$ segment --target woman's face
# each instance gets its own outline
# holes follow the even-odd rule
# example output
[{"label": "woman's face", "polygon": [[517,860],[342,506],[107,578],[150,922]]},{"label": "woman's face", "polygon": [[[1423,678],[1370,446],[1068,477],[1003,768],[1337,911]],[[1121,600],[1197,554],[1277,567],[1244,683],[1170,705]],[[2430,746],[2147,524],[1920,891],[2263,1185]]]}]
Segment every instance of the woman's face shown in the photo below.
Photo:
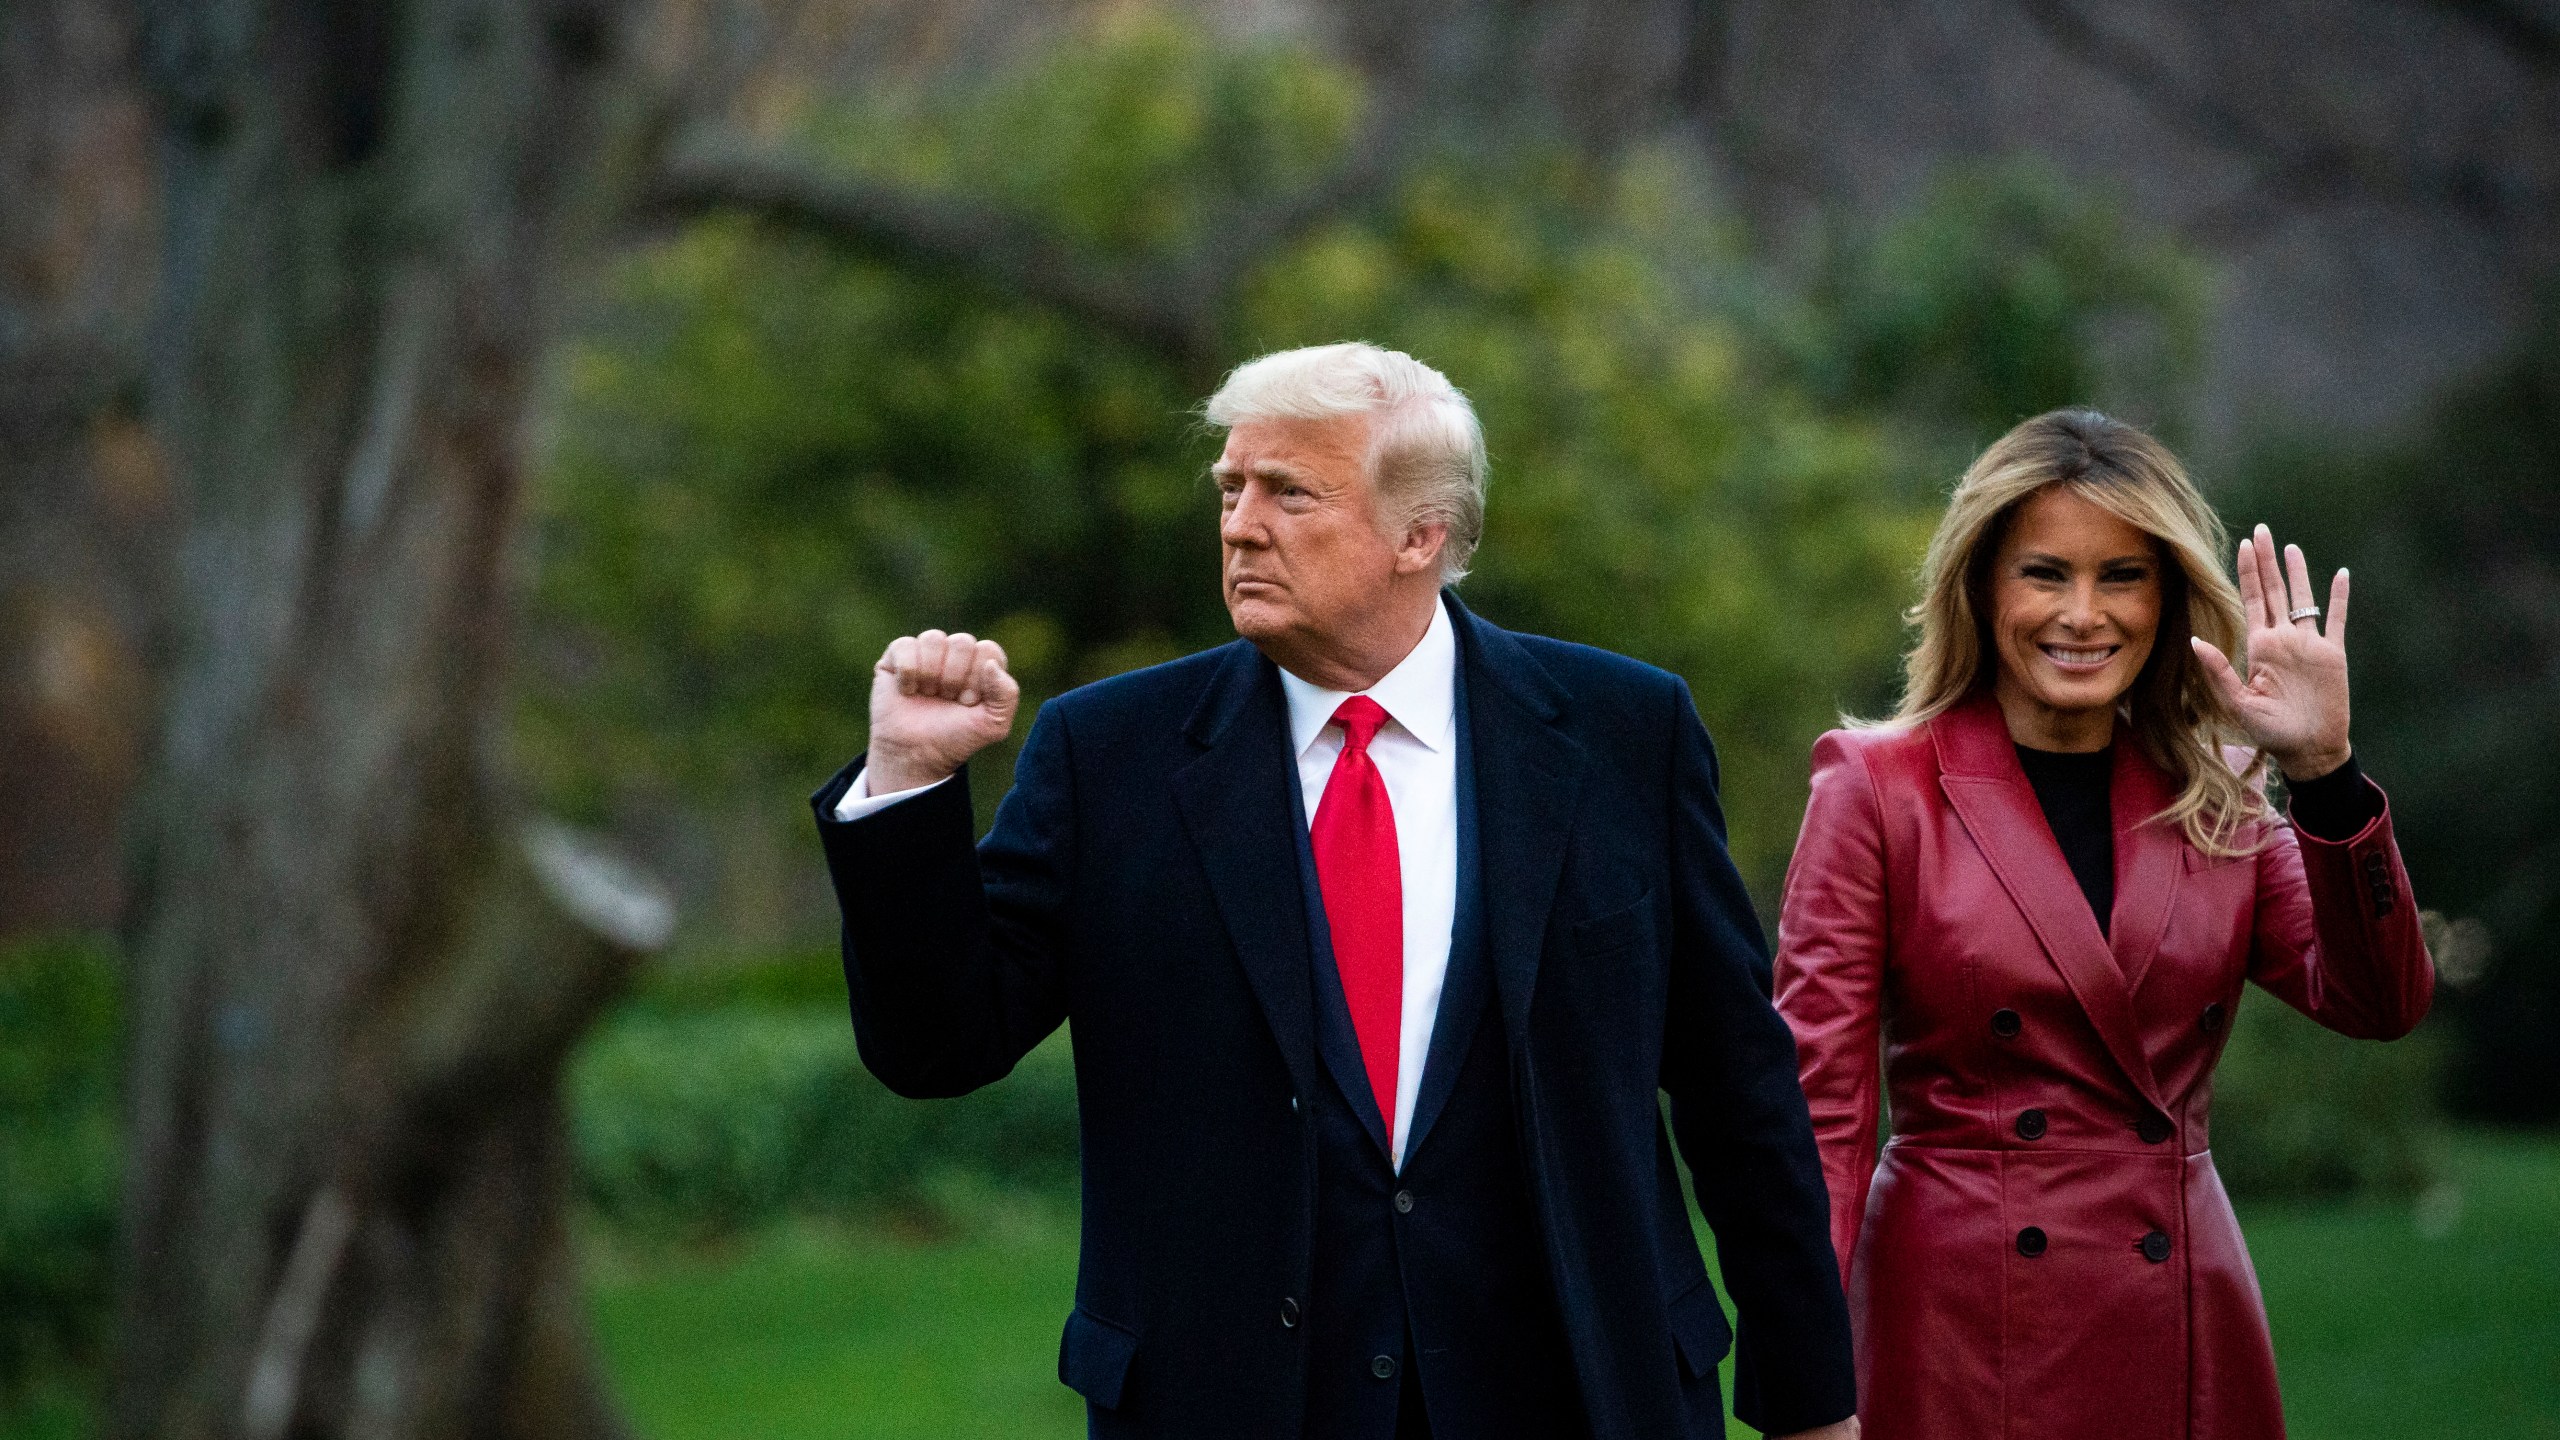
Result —
[{"label": "woman's face", "polygon": [[2114,706],[2133,684],[2153,649],[2164,601],[2159,549],[2149,535],[2068,489],[2053,485],[2019,505],[1995,554],[1990,584],[1990,631],[2000,664],[1995,689],[2013,739],[2036,748],[2086,751],[2104,747],[2112,737]]}]

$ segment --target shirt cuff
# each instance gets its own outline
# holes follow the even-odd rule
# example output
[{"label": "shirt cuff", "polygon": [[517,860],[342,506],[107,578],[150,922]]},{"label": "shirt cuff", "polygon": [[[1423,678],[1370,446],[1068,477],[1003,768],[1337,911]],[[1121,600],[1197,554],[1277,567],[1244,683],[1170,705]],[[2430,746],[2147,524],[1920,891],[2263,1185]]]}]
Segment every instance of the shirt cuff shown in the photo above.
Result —
[{"label": "shirt cuff", "polygon": [[2384,810],[2380,793],[2365,777],[2353,755],[2333,771],[2311,780],[2286,783],[2290,814],[2297,827],[2315,838],[2335,842],[2349,841]]},{"label": "shirt cuff", "polygon": [[929,784],[878,796],[869,793],[866,768],[858,774],[834,807],[833,818],[839,822],[855,821],[949,782],[949,776]]}]

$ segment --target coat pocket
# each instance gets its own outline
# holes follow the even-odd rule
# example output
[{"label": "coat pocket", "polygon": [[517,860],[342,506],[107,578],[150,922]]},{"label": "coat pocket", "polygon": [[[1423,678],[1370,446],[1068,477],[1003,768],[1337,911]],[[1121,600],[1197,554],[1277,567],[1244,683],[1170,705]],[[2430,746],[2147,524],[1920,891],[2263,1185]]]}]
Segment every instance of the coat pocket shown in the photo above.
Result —
[{"label": "coat pocket", "polygon": [[1078,1306],[1071,1311],[1062,1335],[1059,1363],[1059,1380],[1094,1405],[1104,1409],[1116,1409],[1121,1403],[1128,1373],[1140,1342],[1136,1332],[1101,1318]]},{"label": "coat pocket", "polygon": [[1584,955],[1598,955],[1619,949],[1650,937],[1653,931],[1653,896],[1648,890],[1633,903],[1609,912],[1574,922],[1567,933],[1571,950]]},{"label": "coat pocket", "polygon": [[1693,1381],[1710,1377],[1731,1346],[1732,1333],[1712,1285],[1702,1276],[1688,1289],[1669,1303],[1669,1323],[1685,1377]]}]

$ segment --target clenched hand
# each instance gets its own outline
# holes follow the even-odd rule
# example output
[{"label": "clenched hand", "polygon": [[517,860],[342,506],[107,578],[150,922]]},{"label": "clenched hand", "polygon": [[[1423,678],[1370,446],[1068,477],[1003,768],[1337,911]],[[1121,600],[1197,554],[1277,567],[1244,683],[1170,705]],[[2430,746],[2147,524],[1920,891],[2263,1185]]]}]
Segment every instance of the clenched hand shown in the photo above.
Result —
[{"label": "clenched hand", "polygon": [[956,772],[971,756],[1008,735],[1020,700],[1020,686],[1009,673],[1004,649],[993,640],[931,630],[892,641],[875,667],[866,778],[869,794],[885,795],[938,782]]}]

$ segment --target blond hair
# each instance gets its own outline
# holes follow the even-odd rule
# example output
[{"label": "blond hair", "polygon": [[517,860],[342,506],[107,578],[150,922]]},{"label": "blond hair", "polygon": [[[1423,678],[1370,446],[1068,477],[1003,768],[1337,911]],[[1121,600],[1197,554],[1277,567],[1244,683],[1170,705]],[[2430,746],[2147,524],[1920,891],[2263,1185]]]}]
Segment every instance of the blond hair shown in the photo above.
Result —
[{"label": "blond hair", "polygon": [[2054,410],[2021,423],[1984,451],[1959,481],[1921,567],[1921,599],[1905,615],[1919,635],[1905,659],[1905,694],[1890,724],[1921,724],[1991,684],[1997,659],[1987,644],[1989,572],[1993,556],[2022,503],[2052,486],[2066,489],[2149,535],[2162,557],[2162,616],[2151,654],[2118,706],[2118,717],[2147,757],[2169,774],[2179,788],[2174,802],[2153,819],[2178,825],[2195,848],[2215,857],[2245,853],[2235,840],[2243,826],[2270,813],[2258,788],[2264,756],[2236,772],[2220,750],[2225,741],[2245,743],[2245,732],[2198,662],[2187,640],[2196,635],[2237,656],[2245,624],[2237,588],[2221,568],[2227,532],[2175,456],[2144,432],[2092,410]]},{"label": "blond hair", "polygon": [[1451,585],[1462,579],[1483,531],[1486,458],[1481,426],[1467,398],[1440,372],[1409,355],[1360,341],[1270,353],[1236,367],[1202,408],[1208,423],[1227,428],[1252,420],[1374,416],[1367,457],[1369,478],[1379,499],[1402,507],[1402,523],[1445,525],[1441,581]]}]

